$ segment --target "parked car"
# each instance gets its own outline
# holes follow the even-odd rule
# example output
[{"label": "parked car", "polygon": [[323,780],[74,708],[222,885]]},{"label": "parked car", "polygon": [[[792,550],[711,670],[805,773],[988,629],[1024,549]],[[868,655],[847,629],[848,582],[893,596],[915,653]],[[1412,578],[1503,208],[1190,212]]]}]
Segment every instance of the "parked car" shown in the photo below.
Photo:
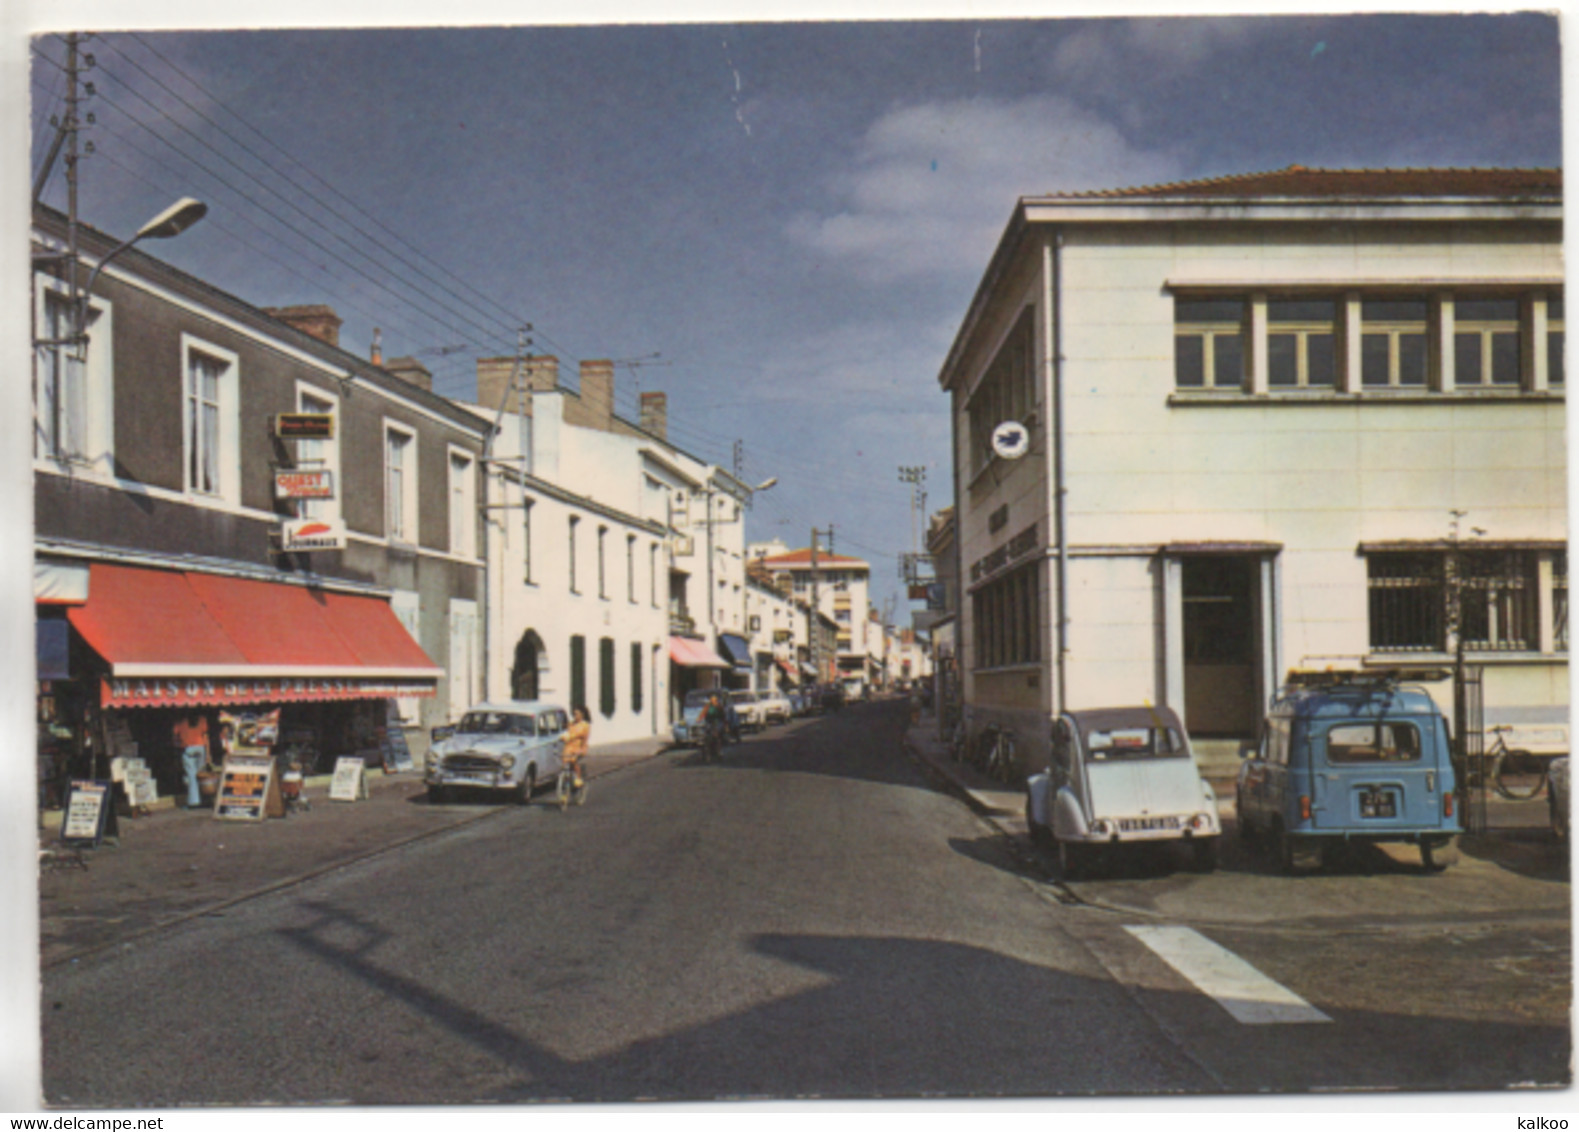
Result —
[{"label": "parked car", "polygon": [[510,701],[479,704],[468,710],[449,735],[433,745],[427,754],[424,777],[430,802],[445,803],[458,789],[508,791],[524,805],[538,784],[551,780],[559,771],[569,713],[563,706],[539,701]]},{"label": "parked car", "polygon": [[714,695],[727,696],[722,689],[693,689],[687,693],[682,705],[681,716],[672,726],[672,735],[675,744],[679,746],[699,746],[702,738],[701,717],[709,699]]},{"label": "parked car", "polygon": [[769,723],[781,723],[788,722],[793,714],[792,704],[785,694],[776,690],[767,690],[758,694],[758,701],[763,709],[765,721]]},{"label": "parked car", "polygon": [[764,707],[757,699],[757,693],[747,690],[736,690],[728,693],[730,703],[734,706],[739,718],[741,729],[754,731],[763,729],[766,719]]},{"label": "parked car", "polygon": [[1553,834],[1563,841],[1567,839],[1570,827],[1569,792],[1569,758],[1565,756],[1554,759],[1549,765],[1547,783],[1550,824]]},{"label": "parked car", "polygon": [[1054,723],[1048,768],[1027,778],[1026,820],[1034,842],[1056,847],[1064,876],[1078,875],[1099,851],[1113,851],[1144,843],[1179,842],[1189,846],[1193,866],[1205,872],[1215,868],[1217,839],[1221,833],[1215,793],[1200,773],[1184,728],[1170,708],[1142,706],[1065,712]]},{"label": "parked car", "polygon": [[820,698],[821,710],[826,711],[841,710],[845,703],[845,694],[843,686],[837,683],[830,683],[822,687]]},{"label": "parked car", "polygon": [[1268,713],[1259,746],[1242,762],[1235,787],[1239,830],[1244,837],[1264,840],[1285,872],[1319,864],[1324,849],[1340,843],[1402,841],[1418,845],[1424,867],[1432,871],[1451,863],[1450,847],[1460,830],[1448,728],[1442,713],[1425,690],[1407,685],[1409,673],[1328,673],[1280,692]]}]

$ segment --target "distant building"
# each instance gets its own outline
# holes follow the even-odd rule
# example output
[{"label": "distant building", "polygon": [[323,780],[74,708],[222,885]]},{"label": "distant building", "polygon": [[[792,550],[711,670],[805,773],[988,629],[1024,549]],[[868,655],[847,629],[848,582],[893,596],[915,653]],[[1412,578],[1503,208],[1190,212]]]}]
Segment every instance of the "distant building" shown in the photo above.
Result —
[{"label": "distant building", "polygon": [[752,544],[747,550],[750,560],[773,577],[782,577],[790,592],[799,599],[814,601],[818,611],[831,618],[837,626],[836,660],[819,674],[819,680],[844,679],[864,684],[878,678],[870,649],[871,636],[870,567],[866,561],[818,550],[814,563],[811,547],[792,550],[777,540]]},{"label": "distant building", "polygon": [[[1270,695],[1293,668],[1448,664],[1460,640],[1483,675],[1487,722],[1519,725],[1524,745],[1566,748],[1568,642],[1564,334],[1561,172],[1548,170],[1319,170],[1294,167],[1277,172],[1153,187],[1021,199],[938,376],[952,403],[960,587],[959,659],[973,727],[997,723],[1021,732],[1020,749],[1039,759],[1050,711],[1149,702],[1174,706],[1194,735],[1249,738]],[[1009,420],[1029,431],[1029,454],[1009,460],[994,451],[993,429]],[[1463,626],[1450,632],[1454,515],[1462,547]]]}]

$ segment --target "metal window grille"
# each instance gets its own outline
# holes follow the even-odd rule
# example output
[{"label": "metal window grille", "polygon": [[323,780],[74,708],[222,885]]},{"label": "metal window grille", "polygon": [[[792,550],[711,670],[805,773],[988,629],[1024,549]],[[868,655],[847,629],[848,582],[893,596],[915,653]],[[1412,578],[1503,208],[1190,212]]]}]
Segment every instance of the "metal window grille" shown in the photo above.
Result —
[{"label": "metal window grille", "polygon": [[1566,551],[1554,553],[1552,560],[1552,599],[1554,648],[1563,653],[1568,650],[1568,582],[1566,566]]},{"label": "metal window grille", "polygon": [[1531,651],[1537,647],[1536,621],[1538,588],[1535,554],[1519,551],[1476,551],[1463,554],[1461,613],[1464,642],[1467,648],[1483,651]]},{"label": "metal window grille", "polygon": [[1438,554],[1388,553],[1368,557],[1370,648],[1379,651],[1442,651],[1446,649],[1446,597],[1444,557]]}]

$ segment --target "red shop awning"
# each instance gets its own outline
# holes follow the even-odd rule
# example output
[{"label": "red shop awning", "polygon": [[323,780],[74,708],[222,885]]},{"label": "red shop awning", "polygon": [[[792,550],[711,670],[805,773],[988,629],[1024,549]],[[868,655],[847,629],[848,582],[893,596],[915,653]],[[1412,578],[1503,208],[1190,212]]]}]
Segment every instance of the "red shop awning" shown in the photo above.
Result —
[{"label": "red shop awning", "polygon": [[730,669],[731,665],[720,657],[703,641],[682,637],[671,636],[669,640],[669,652],[673,662],[685,667]]},{"label": "red shop awning", "polygon": [[111,678],[104,683],[103,706],[156,706],[376,698],[431,695],[442,672],[411,637],[384,600],[277,583],[215,575],[93,563],[87,604],[68,610],[68,618],[86,642],[110,664]]}]

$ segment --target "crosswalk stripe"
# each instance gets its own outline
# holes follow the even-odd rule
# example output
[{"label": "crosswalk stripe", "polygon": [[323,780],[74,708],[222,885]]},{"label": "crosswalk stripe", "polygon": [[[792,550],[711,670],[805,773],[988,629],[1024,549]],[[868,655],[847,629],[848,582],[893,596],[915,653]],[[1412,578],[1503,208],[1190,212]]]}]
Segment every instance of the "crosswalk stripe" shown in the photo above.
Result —
[{"label": "crosswalk stripe", "polygon": [[1330,1022],[1330,1018],[1291,991],[1266,976],[1238,956],[1187,927],[1172,925],[1127,926],[1126,930],[1205,994],[1217,1001],[1236,1020],[1245,1024],[1270,1024]]}]

